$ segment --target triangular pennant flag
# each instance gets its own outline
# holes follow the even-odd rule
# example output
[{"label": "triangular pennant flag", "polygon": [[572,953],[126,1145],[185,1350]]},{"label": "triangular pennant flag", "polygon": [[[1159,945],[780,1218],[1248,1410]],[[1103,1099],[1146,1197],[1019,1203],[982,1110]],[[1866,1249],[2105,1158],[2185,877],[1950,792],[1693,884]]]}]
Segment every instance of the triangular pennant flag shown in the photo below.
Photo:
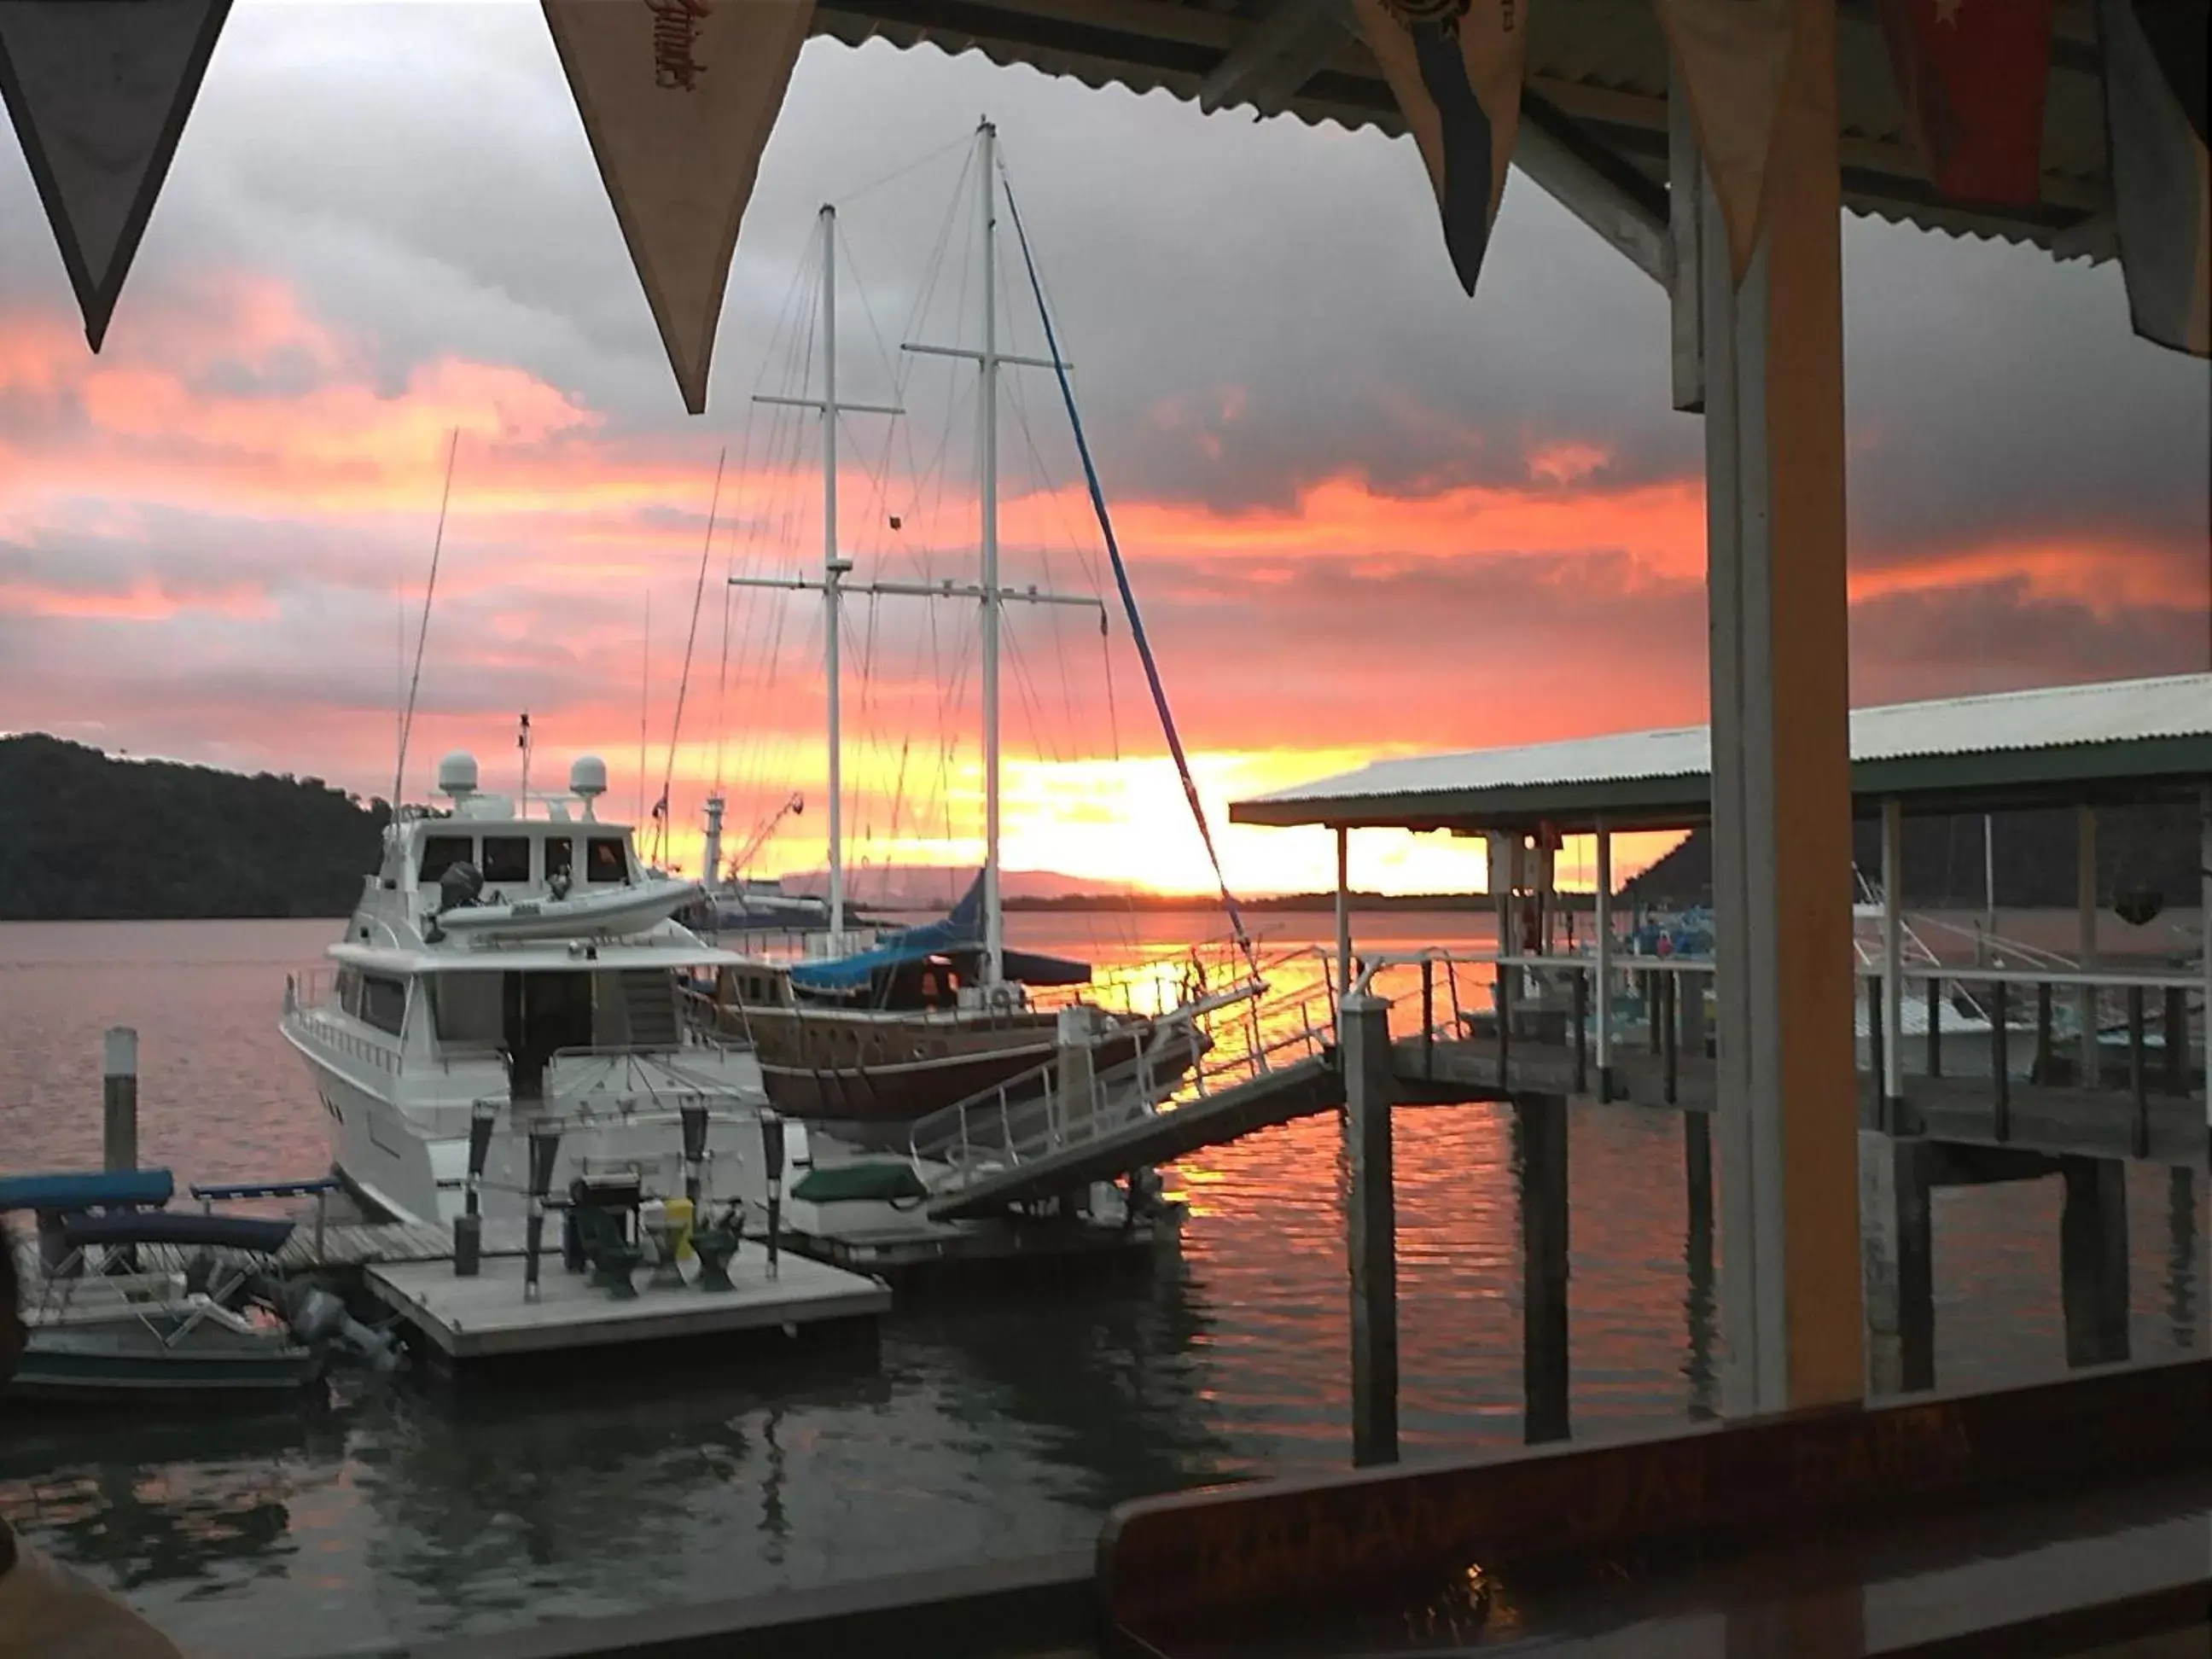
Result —
[{"label": "triangular pennant flag", "polygon": [[1757,242],[1764,181],[1780,98],[1796,38],[1800,0],[1656,0],[1659,16],[1671,46],[1680,86],[1688,98],[1697,137],[1728,234],[1733,279],[1741,282]]},{"label": "triangular pennant flag", "polygon": [[2135,331],[2157,343],[2200,356],[2212,356],[2212,155],[2206,139],[2206,28],[2211,7],[2203,0],[2163,0],[2155,6],[2138,6],[2134,0],[2102,0],[2100,9],[2114,210],[2122,269]]},{"label": "triangular pennant flag", "polygon": [[0,6],[0,99],[5,101],[81,308],[89,345],[98,351],[229,9],[229,0],[128,0],[128,3],[64,3],[63,0],[11,0]]},{"label": "triangular pennant flag", "polygon": [[2208,137],[2208,55],[2212,53],[2212,6],[2204,0],[2158,0],[2158,3],[2133,6],[2135,21],[2170,90],[2187,118],[2200,143],[2212,144],[2212,137]]},{"label": "triangular pennant flag", "polygon": [[713,343],[740,222],[811,16],[813,0],[544,0],[544,9],[606,188],[690,413],[703,413]]},{"label": "triangular pennant flag", "polygon": [[1881,0],[1879,12],[1911,128],[1931,179],[1939,190],[1953,198],[1990,203],[2034,204],[2041,196],[2040,161],[2054,0]]},{"label": "triangular pennant flag", "polygon": [[1463,289],[1472,296],[1504,188],[1518,125],[1528,0],[1352,0],[1365,40],[1389,82],[1429,171],[1441,211],[1448,249]]}]

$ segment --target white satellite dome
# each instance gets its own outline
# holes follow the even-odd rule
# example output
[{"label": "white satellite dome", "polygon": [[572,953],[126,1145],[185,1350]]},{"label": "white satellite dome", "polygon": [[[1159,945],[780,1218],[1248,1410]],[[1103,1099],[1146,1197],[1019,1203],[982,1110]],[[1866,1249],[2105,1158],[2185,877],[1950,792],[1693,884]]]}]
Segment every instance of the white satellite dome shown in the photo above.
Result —
[{"label": "white satellite dome", "polygon": [[588,801],[607,792],[608,776],[606,764],[601,757],[591,754],[577,757],[570,769],[569,785],[571,793],[579,798]]},{"label": "white satellite dome", "polygon": [[438,764],[436,787],[439,793],[459,801],[476,793],[479,777],[477,763],[474,757],[467,751],[456,750],[445,756]]}]

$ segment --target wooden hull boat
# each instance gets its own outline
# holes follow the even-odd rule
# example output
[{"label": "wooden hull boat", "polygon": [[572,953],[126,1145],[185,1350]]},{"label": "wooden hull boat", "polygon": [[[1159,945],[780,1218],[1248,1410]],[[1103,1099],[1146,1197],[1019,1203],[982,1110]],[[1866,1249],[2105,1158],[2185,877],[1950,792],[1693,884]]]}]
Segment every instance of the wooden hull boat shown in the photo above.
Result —
[{"label": "wooden hull boat", "polygon": [[[725,1030],[751,1036],[771,1103],[781,1112],[797,1118],[901,1126],[1003,1085],[1048,1063],[1054,1056],[1057,1029],[1054,1014],[1032,1012],[962,1015],[939,1011],[902,1017],[872,1012],[754,1006],[722,1011]],[[1094,1046],[1094,1066],[1101,1073],[1130,1064],[1154,1034],[1151,1024],[1141,1022],[1112,1031]],[[1158,1086],[1170,1088],[1198,1060],[1204,1039],[1188,1034],[1171,1039],[1154,1054]]]}]

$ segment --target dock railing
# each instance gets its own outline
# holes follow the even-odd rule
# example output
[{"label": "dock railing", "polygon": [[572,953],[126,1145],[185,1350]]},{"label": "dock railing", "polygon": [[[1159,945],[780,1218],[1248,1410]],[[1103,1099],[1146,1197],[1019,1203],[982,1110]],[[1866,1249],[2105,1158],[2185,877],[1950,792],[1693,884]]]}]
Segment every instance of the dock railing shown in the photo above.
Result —
[{"label": "dock railing", "polygon": [[1297,1063],[1324,1057],[1334,1045],[1334,989],[1319,981],[1269,998],[1266,981],[1247,978],[1153,1019],[1131,1059],[1102,1068],[1088,1063],[1097,1048],[1057,1055],[1051,1060],[918,1121],[910,1132],[908,1154],[918,1176],[929,1182],[935,1169],[950,1169],[951,1180],[937,1176],[939,1190],[951,1191],[975,1178],[1097,1142],[1146,1117],[1209,1098]]},{"label": "dock railing", "polygon": [[[2203,1085],[2206,1037],[2202,972],[2193,967],[2080,968],[2048,954],[2014,965],[1907,959],[1897,971],[1907,988],[1899,1010],[1899,1073],[1929,1079],[1986,1077],[1993,1090],[1996,1139],[2008,1139],[2013,1088],[2020,1083],[2106,1091],[2131,1102],[2137,1155],[2147,1155],[2154,1097],[2185,1097]],[[1710,956],[1620,955],[1610,959],[1601,1001],[1595,957],[1431,949],[1365,957],[1354,992],[1374,995],[1385,975],[1419,969],[1420,1017],[1410,1039],[1431,1055],[1438,1041],[1481,1042],[1493,1047],[1502,1079],[1517,1042],[1572,1050],[1572,1091],[1589,1092],[1600,1054],[1639,1046],[1660,1060],[1662,1100],[1678,1103],[1685,1060],[1711,1057],[1716,1025],[1709,1003],[1716,966]],[[1886,1075],[1885,961],[1861,957],[1853,971],[1863,988],[1854,1018],[1862,1063],[1878,1080]],[[1401,984],[1388,1000],[1401,1009],[1414,994]],[[1474,1008],[1470,994],[1487,985],[1490,1007]],[[2081,1009],[2089,1009],[2093,1034],[2085,1041]]]}]

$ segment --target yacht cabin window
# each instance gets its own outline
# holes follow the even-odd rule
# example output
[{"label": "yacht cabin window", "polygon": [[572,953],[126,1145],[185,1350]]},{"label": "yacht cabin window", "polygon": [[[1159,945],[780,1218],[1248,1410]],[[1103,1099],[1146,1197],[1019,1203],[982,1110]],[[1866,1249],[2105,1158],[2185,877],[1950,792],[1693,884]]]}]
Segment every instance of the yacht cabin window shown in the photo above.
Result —
[{"label": "yacht cabin window", "polygon": [[505,1035],[501,975],[491,972],[446,973],[426,979],[435,1031],[441,1042],[451,1045],[498,1046]]},{"label": "yacht cabin window", "polygon": [[550,884],[556,874],[573,877],[574,847],[573,840],[566,836],[552,836],[546,839],[544,844],[544,878]]},{"label": "yacht cabin window", "polygon": [[349,966],[342,966],[337,970],[334,984],[334,1000],[343,1012],[356,1018],[361,1017],[362,976],[359,969]]},{"label": "yacht cabin window", "polygon": [[531,838],[526,836],[486,836],[482,840],[483,854],[480,868],[485,881],[491,884],[527,884],[531,879]]},{"label": "yacht cabin window", "polygon": [[586,880],[593,884],[625,884],[629,878],[625,838],[619,836],[590,836],[586,844]]},{"label": "yacht cabin window", "polygon": [[392,1035],[400,1035],[404,1026],[406,997],[405,983],[401,980],[372,972],[361,975],[361,1001],[359,1017],[368,1024]]},{"label": "yacht cabin window", "polygon": [[424,837],[417,875],[419,883],[435,884],[449,868],[459,863],[475,861],[474,838],[469,836],[433,835]]}]

